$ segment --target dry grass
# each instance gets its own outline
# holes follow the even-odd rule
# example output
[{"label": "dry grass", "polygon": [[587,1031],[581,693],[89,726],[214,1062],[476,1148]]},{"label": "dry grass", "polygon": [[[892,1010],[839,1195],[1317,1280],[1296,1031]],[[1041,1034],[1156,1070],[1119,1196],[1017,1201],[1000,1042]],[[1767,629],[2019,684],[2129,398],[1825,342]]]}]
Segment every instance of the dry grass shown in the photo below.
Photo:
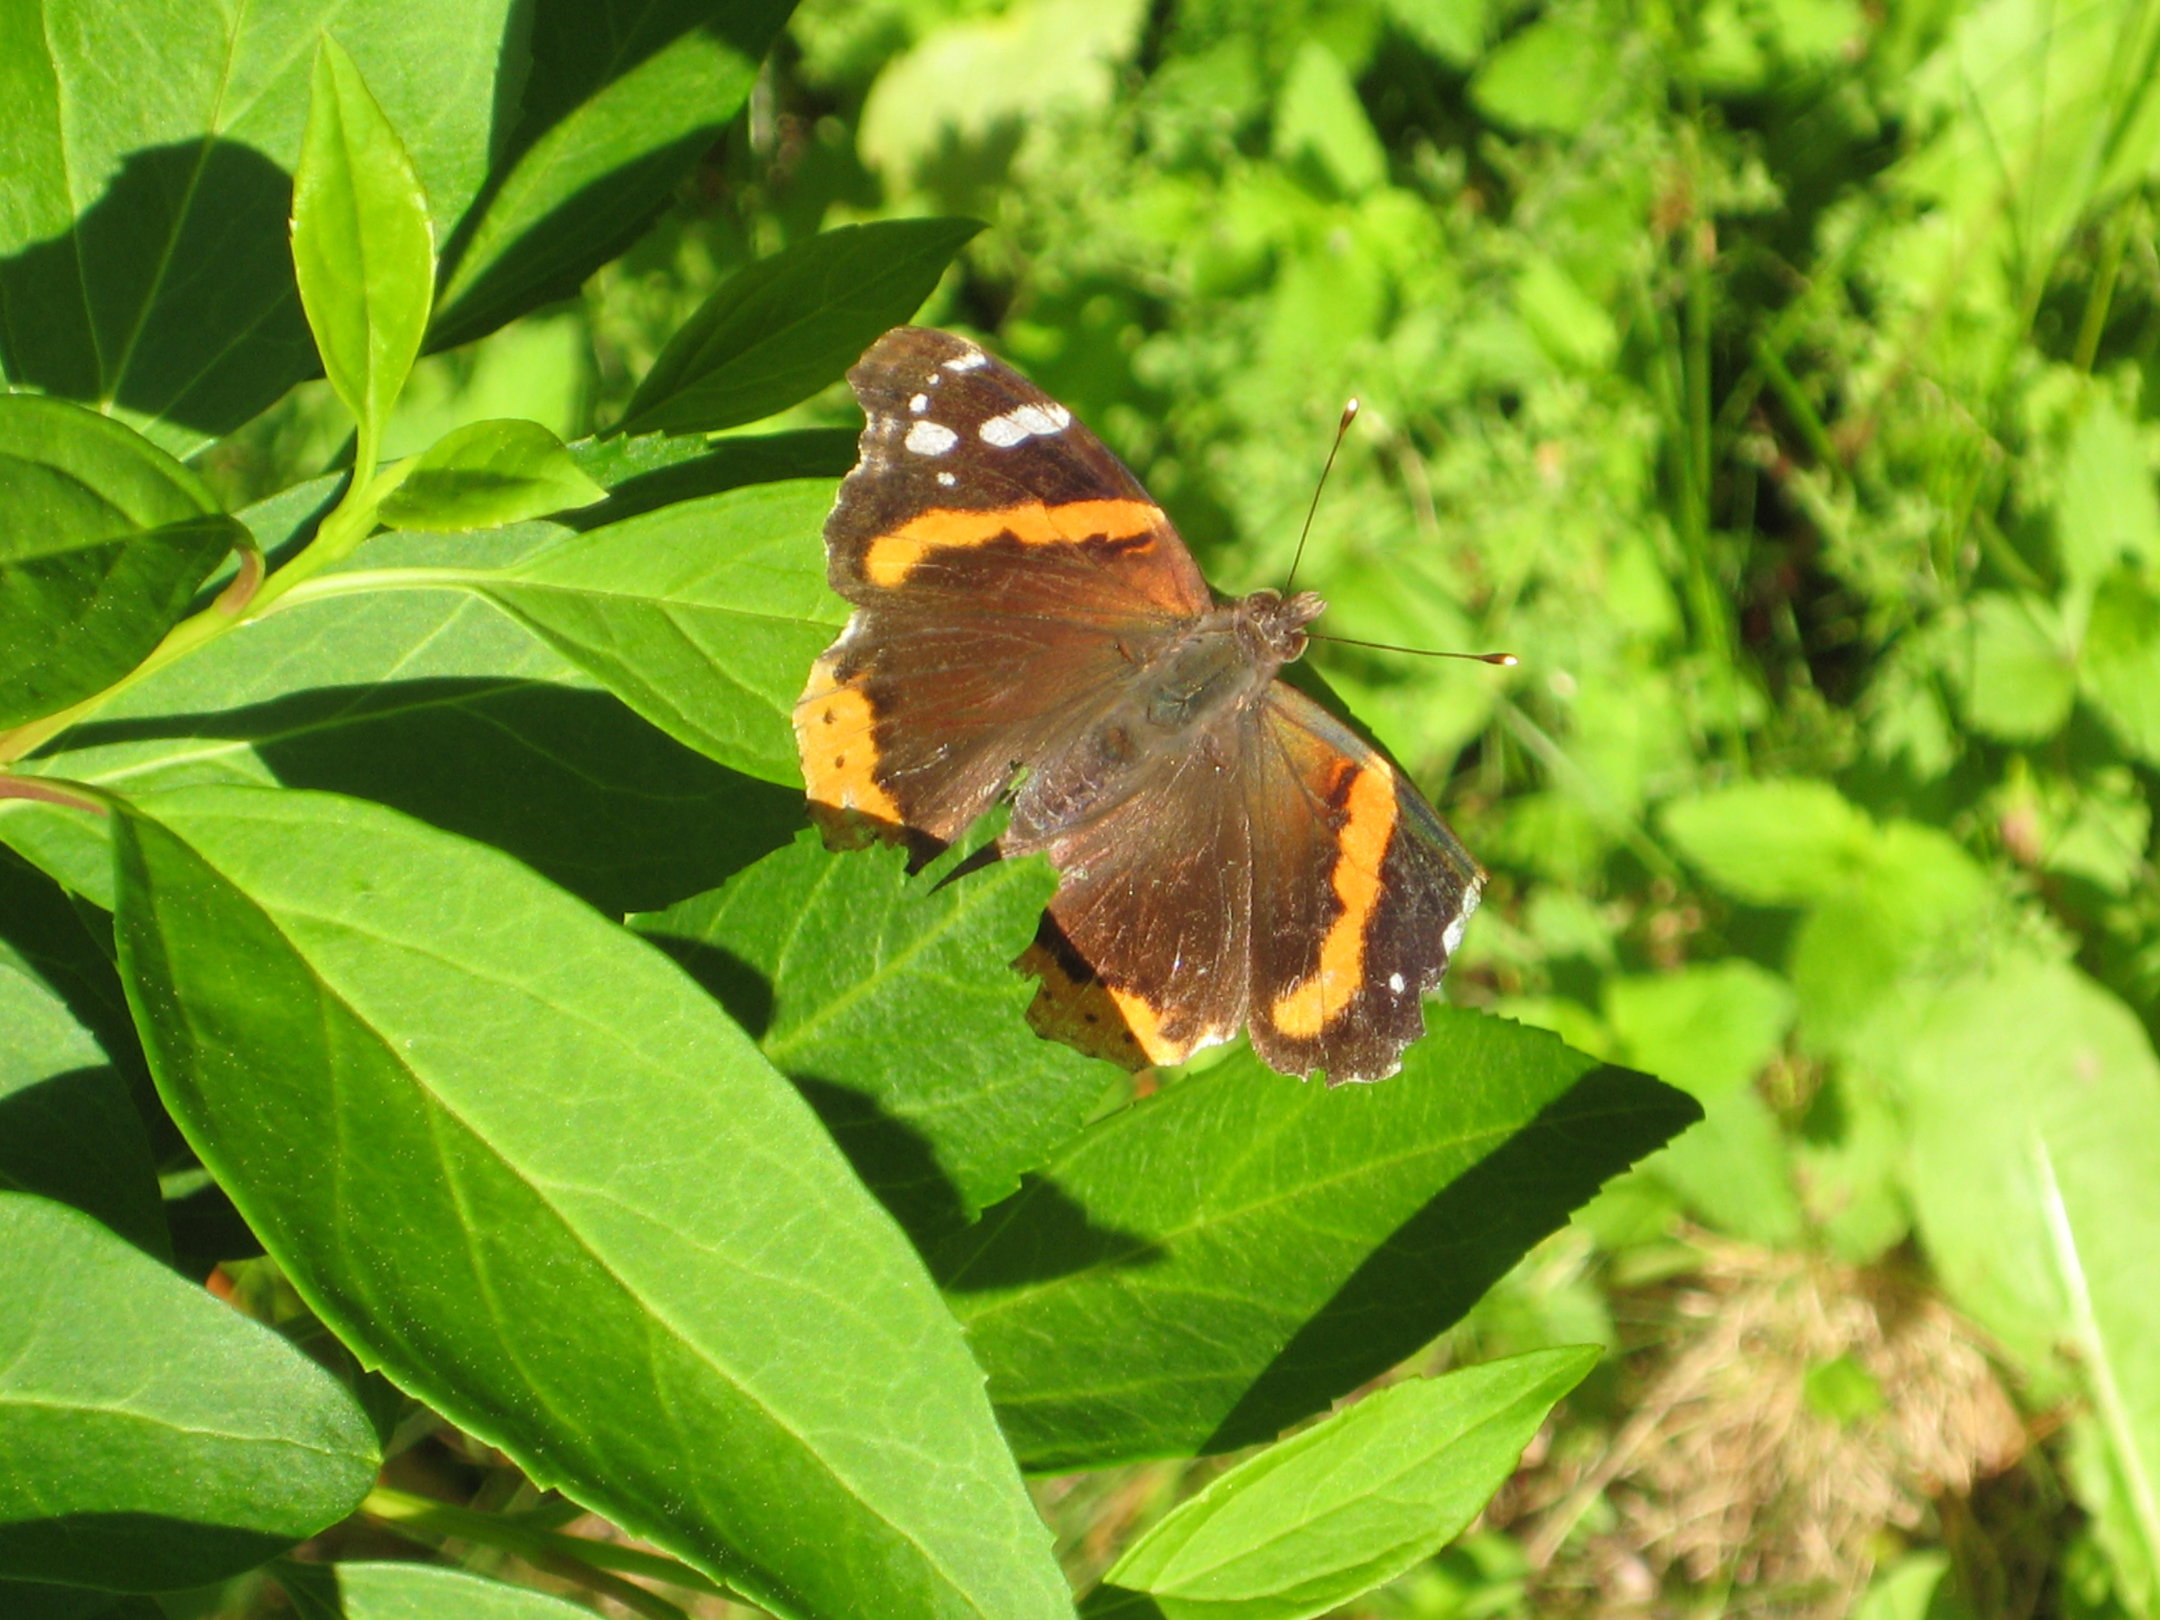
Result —
[{"label": "dry grass", "polygon": [[1524,1538],[1535,1574],[1536,1611],[1648,1616],[1699,1612],[1706,1600],[1722,1613],[1813,1619],[1847,1614],[1880,1558],[1912,1536],[1935,1530],[1938,1502],[1968,1499],[1978,1482],[2012,1467],[2027,1450],[2028,1436],[1974,1331],[1932,1294],[1895,1275],[1702,1238],[1702,1269],[1644,1301],[1663,1330],[1629,1360],[1628,1421],[1594,1450],[1552,1445],[1496,1499],[1486,1522]]}]

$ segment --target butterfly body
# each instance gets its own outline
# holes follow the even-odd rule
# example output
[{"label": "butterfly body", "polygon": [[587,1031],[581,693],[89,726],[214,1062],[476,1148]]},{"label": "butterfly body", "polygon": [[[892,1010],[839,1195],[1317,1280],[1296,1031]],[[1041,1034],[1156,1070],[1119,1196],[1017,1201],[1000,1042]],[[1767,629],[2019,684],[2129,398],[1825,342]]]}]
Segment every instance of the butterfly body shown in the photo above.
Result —
[{"label": "butterfly body", "polygon": [[1039,1029],[1128,1064],[1178,1061],[1249,1026],[1256,1051],[1284,1073],[1324,1070],[1331,1082],[1392,1074],[1477,900],[1483,874],[1430,807],[1376,750],[1276,675],[1302,652],[1322,599],[1263,590],[1219,604],[1169,521],[1112,454],[1051,398],[962,338],[900,327],[878,341],[849,375],[867,416],[859,464],[844,483],[826,532],[830,582],[857,610],[812,674],[794,716],[813,813],[836,844],[876,833],[949,843],[1003,796],[1013,808],[1000,852],[1047,854],[1061,881],[1026,966],[1045,980],[1032,1015]]}]

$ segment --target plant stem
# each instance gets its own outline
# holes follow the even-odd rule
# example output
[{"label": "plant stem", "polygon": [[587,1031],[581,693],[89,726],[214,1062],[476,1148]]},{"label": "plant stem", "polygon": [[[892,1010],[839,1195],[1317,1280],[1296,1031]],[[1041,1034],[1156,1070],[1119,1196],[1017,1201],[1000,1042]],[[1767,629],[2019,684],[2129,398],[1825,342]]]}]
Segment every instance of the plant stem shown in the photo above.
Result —
[{"label": "plant stem", "polygon": [[[0,733],[0,769],[15,763],[152,675],[209,644],[237,626],[265,614],[286,593],[331,564],[348,556],[373,529],[380,502],[402,477],[402,468],[394,467],[371,478],[364,486],[354,482],[298,555],[250,592],[230,588],[205,608],[174,626],[139,665],[104,689],[61,710]],[[261,566],[261,551],[251,546],[243,548],[236,588]],[[362,444],[372,454],[372,442]]]},{"label": "plant stem", "polygon": [[2132,226],[2138,210],[2127,200],[2112,211],[2103,238],[2100,261],[2087,293],[2071,362],[2081,372],[2090,372],[2095,360],[2130,237]]},{"label": "plant stem", "polygon": [[379,1485],[364,1499],[359,1511],[402,1534],[431,1539],[458,1538],[509,1552],[533,1564],[600,1591],[653,1620],[686,1620],[682,1609],[618,1575],[635,1574],[689,1590],[744,1602],[738,1593],[677,1560],[610,1543],[539,1528],[508,1515],[482,1513]]}]

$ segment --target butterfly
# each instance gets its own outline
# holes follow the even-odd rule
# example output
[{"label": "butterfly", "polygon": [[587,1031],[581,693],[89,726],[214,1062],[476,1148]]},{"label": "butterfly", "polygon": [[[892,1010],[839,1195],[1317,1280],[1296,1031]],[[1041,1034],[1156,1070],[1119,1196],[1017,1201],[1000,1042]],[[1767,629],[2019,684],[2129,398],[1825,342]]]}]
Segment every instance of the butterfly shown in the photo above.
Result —
[{"label": "butterfly", "polygon": [[1002,798],[1011,804],[999,855],[1046,854],[1060,882],[1022,967],[1043,979],[1029,1017],[1039,1031],[1132,1067],[1178,1062],[1247,1028],[1253,1050],[1276,1071],[1340,1083],[1395,1074],[1479,899],[1485,874],[1415,786],[1364,740],[1276,673],[1303,653],[1322,598],[1265,589],[1220,602],[1169,520],[1120,461],[1063,406],[969,340],[936,330],[901,326],[880,337],[847,375],[868,420],[825,530],[830,585],[855,611],[814,668],[792,715],[813,817],[836,848],[879,836],[949,844]]}]

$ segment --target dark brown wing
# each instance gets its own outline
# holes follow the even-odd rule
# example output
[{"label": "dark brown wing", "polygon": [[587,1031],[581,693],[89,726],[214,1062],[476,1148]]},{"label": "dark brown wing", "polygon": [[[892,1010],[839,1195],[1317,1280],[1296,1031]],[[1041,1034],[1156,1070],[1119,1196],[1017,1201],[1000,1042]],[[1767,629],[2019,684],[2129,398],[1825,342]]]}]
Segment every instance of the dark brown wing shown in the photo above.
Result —
[{"label": "dark brown wing", "polygon": [[1107,707],[1138,661],[1212,600],[1176,530],[1116,458],[1058,403],[970,342],[925,328],[897,328],[875,343],[849,375],[867,418],[858,456],[825,528],[832,587],[858,607],[842,636],[816,664],[794,721],[813,810],[831,832],[860,819],[950,839],[986,809],[1019,766],[1029,766]]},{"label": "dark brown wing", "polygon": [[1032,843],[1007,837],[1012,853],[1047,851],[1061,878],[1037,944],[1019,965],[1045,979],[1030,1015],[1038,1030],[1130,1067],[1179,1062],[1236,1034],[1246,1013],[1254,864],[1246,806],[1231,778],[1236,716],[1192,739],[1192,746],[1152,755],[1114,806]]},{"label": "dark brown wing", "polygon": [[1437,987],[1482,889],[1483,873],[1424,797],[1378,753],[1304,695],[1277,680],[1244,737],[1247,751],[1241,765],[1253,853],[1253,923],[1248,1016],[1253,1047],[1270,1066],[1290,1075],[1325,1070],[1329,1083],[1383,1078],[1398,1071],[1403,1049],[1424,1032],[1421,998]]}]

